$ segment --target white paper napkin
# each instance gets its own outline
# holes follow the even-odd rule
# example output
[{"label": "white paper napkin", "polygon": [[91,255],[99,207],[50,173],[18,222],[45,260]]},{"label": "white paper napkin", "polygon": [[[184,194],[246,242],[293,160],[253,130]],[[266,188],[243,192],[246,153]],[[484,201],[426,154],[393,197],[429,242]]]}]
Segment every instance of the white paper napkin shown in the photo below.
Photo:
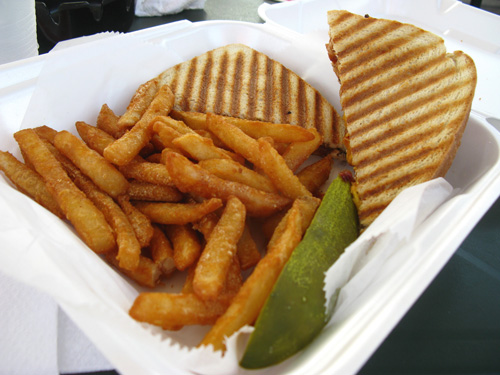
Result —
[{"label": "white paper napkin", "polygon": [[141,17],[156,16],[160,16],[170,14],[175,14],[180,12],[186,9],[203,9],[206,0],[137,0],[136,2],[135,15]]}]

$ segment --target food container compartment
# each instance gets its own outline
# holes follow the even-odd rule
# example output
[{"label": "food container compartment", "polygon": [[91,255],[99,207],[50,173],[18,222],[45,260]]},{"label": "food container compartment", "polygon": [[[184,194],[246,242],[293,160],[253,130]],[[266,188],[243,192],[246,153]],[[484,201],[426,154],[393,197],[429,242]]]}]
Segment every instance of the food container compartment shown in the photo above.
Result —
[{"label": "food container compartment", "polygon": [[[57,129],[74,129],[74,122],[80,120],[93,123],[101,104],[106,103],[118,113],[124,109],[137,86],[170,66],[222,45],[238,42],[259,50],[293,70],[314,86],[339,110],[338,86],[323,44],[316,38],[291,32],[281,27],[234,22],[209,21],[193,24],[185,22],[161,26],[128,35],[111,36],[107,39],[82,44],[0,68],[0,98],[1,129],[0,148],[19,154],[10,134],[22,127],[47,124]],[[2,271],[50,294],[121,374],[189,374],[194,361],[189,361],[189,351],[182,346],[196,344],[202,329],[191,327],[172,333],[163,332],[160,328],[137,323],[128,316],[128,310],[141,288],[120,275],[82,244],[69,227],[50,215],[14,189],[2,176],[0,180],[0,203],[4,207],[1,222],[7,230],[0,234],[6,250],[0,255]],[[428,218],[433,225],[417,233],[416,241],[404,251],[412,251],[412,257],[384,263],[376,280],[356,302],[356,306],[348,317],[329,327],[305,350],[280,365],[266,369],[241,373],[262,374],[284,374],[355,373],[415,301],[498,196],[500,191],[500,136],[483,115],[473,112],[456,158],[446,177],[456,190],[455,196]],[[202,361],[203,374],[221,374],[221,359]],[[173,279],[165,288],[176,288],[181,280]],[[59,71],[57,63],[66,68]],[[146,42],[141,48],[137,42]],[[116,58],[122,65],[116,67]],[[149,59],[138,63],[142,57]],[[84,77],[93,77],[83,82]]]}]

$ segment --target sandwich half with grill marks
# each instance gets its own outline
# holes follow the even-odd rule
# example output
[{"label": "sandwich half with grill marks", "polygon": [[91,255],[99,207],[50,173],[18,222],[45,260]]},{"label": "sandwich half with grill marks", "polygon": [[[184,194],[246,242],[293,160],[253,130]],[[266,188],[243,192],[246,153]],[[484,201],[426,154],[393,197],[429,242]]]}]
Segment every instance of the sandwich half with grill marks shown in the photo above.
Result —
[{"label": "sandwich half with grill marks", "polygon": [[298,125],[307,128],[316,128],[322,136],[324,145],[328,148],[344,150],[343,140],[344,128],[342,119],[331,105],[318,91],[296,74],[281,64],[262,53],[242,44],[230,44],[213,50],[169,68],[159,76],[161,84],[168,84],[175,94],[175,110],[216,114],[252,120]]},{"label": "sandwich half with grill marks", "polygon": [[345,142],[348,160],[355,172],[352,190],[357,207],[361,225],[367,227],[403,189],[445,175],[455,156],[468,120],[477,80],[476,70],[473,60],[461,51],[447,53],[443,40],[436,35],[412,25],[394,21],[358,15],[342,10],[328,11],[329,35],[328,54],[340,84],[340,100],[344,114],[346,130]]}]

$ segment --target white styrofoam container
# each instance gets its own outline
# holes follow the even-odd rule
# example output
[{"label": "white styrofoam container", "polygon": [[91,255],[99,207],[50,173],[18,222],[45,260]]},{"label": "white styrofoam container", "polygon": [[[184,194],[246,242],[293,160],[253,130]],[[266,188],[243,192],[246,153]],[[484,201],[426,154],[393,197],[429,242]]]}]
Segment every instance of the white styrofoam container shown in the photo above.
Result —
[{"label": "white styrofoam container", "polygon": [[[116,273],[91,252],[71,233],[71,229],[60,223],[13,189],[5,179],[0,178],[0,202],[4,204],[2,224],[10,224],[9,230],[0,232],[5,248],[1,256],[0,269],[51,294],[121,374],[187,374],[176,365],[177,358],[162,350],[165,338],[164,334],[146,329],[128,316],[127,311],[140,289]],[[399,270],[375,287],[370,295],[341,327],[329,327],[305,350],[281,365],[266,370],[250,372],[254,374],[294,374],[353,373],[358,370],[441,269],[467,235],[500,194],[500,136],[482,113],[472,112],[460,149],[446,178],[459,193],[430,217],[437,225],[419,234],[418,242],[426,249],[426,257],[397,265]],[[143,81],[141,74],[155,76],[159,65],[164,69],[176,62],[185,60],[222,45],[237,42],[246,44],[270,56],[296,72],[314,86],[339,110],[338,87],[319,33],[297,33],[270,23],[263,25],[234,22],[204,22],[193,24],[186,21],[136,32],[133,36],[153,45],[164,47],[168,52],[164,66],[157,64],[150,72],[130,73],[126,78],[132,82],[127,87],[100,93],[98,99],[90,98],[91,89],[87,87],[72,87],[71,82],[66,82],[68,101],[81,100],[81,116],[95,117],[97,103],[108,101],[116,108],[124,108],[137,85]],[[17,148],[11,134],[23,126],[34,126],[32,114],[26,113],[36,89],[39,75],[45,69],[44,62],[65,53],[80,54],[96,49],[97,43],[90,42],[54,52],[52,57],[41,56],[0,67],[0,149],[13,151]],[[77,113],[71,118],[55,103],[50,103],[51,91],[43,93],[48,97],[44,121],[57,129],[72,129],[75,120],[86,120]],[[30,250],[17,254],[17,248],[33,240]],[[216,373],[217,364],[206,362],[207,372]],[[394,265],[387,264],[380,270],[387,275]],[[186,345],[181,335],[174,333],[171,337]],[[63,232],[68,235],[59,245],[58,240]],[[80,74],[93,67],[81,67]],[[32,224],[30,215],[40,219]],[[379,6],[387,2],[368,2]],[[85,272],[86,267],[93,269],[93,273]],[[51,90],[61,89],[56,84]],[[15,225],[26,225],[21,230]],[[23,274],[15,273],[22,268]],[[140,337],[140,342],[131,338]]]}]

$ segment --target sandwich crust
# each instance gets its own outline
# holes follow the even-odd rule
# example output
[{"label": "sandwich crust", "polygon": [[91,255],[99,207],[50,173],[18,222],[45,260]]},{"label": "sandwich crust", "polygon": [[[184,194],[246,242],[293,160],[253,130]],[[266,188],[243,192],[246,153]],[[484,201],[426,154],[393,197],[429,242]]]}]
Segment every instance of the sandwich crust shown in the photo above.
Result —
[{"label": "sandwich crust", "polygon": [[176,95],[174,110],[210,113],[253,120],[297,125],[307,128],[315,127],[323,137],[323,142],[327,147],[344,149],[343,139],[344,135],[343,121],[335,110],[320,93],[295,73],[264,54],[242,44],[231,44],[207,52],[188,61],[181,63],[166,70],[159,77],[161,84],[168,84]]},{"label": "sandwich crust", "polygon": [[330,39],[327,49],[334,70],[341,84],[340,97],[346,123],[346,144],[348,159],[355,172],[355,182],[352,187],[361,223],[366,228],[398,194],[407,187],[445,175],[455,156],[469,116],[477,79],[475,65],[471,58],[462,52],[446,53],[444,42],[440,37],[415,26],[394,21],[361,16],[340,10],[328,12],[329,32]]}]

